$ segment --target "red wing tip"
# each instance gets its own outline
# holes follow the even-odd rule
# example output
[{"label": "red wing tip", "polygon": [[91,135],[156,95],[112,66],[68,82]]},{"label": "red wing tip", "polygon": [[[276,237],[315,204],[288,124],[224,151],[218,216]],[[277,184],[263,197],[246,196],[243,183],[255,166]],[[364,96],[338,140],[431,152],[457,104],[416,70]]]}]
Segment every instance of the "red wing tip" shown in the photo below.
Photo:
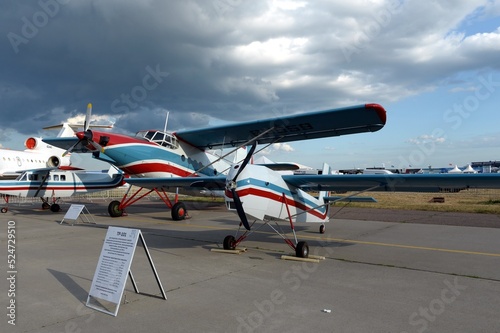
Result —
[{"label": "red wing tip", "polygon": [[384,125],[386,124],[387,114],[386,116],[386,111],[382,105],[375,103],[368,103],[370,104],[365,104],[365,108],[370,109],[374,109],[378,115],[380,119]]}]

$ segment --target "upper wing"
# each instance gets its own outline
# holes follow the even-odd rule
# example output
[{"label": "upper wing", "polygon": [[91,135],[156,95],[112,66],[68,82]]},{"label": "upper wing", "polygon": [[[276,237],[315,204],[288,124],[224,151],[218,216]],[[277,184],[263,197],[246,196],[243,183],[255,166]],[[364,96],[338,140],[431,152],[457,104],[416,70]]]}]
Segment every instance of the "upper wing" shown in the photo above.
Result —
[{"label": "upper wing", "polygon": [[336,191],[340,192],[349,191],[364,191],[368,190],[379,191],[435,192],[446,191],[452,192],[470,188],[500,188],[500,174],[390,174],[386,175],[284,175],[283,178],[288,184],[295,186],[307,191]]},{"label": "upper wing", "polygon": [[259,144],[273,143],[277,141],[282,142],[337,136],[357,133],[378,131],[386,124],[386,110],[379,104],[366,104],[357,106],[274,118],[242,123],[225,125],[202,129],[179,131],[174,134],[180,139],[201,149],[211,149],[226,145],[239,146],[260,135],[257,140]]},{"label": "upper wing", "polygon": [[133,185],[146,188],[162,188],[177,187],[199,189],[203,189],[203,188],[216,190],[220,189],[224,189],[226,180],[226,176],[222,176],[204,177],[183,177],[161,178],[126,178],[125,181],[130,184]]}]

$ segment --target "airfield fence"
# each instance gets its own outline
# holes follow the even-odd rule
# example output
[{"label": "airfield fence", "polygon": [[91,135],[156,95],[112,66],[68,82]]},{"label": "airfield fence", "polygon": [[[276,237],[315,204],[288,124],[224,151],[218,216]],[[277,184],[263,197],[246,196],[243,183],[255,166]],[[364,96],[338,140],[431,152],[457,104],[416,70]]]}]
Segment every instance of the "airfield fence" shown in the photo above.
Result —
[{"label": "airfield fence", "polygon": [[[114,189],[90,193],[74,195],[71,199],[71,201],[77,201],[81,200],[87,202],[93,202],[113,200],[121,200],[126,193],[128,188],[124,187],[114,188]],[[9,205],[28,205],[41,202],[41,199],[38,197],[31,197],[9,196]],[[145,196],[142,200],[158,201],[162,199],[155,193],[157,192],[152,192]],[[170,194],[170,192],[168,195],[170,199],[174,199],[175,195],[174,193]],[[4,204],[5,202],[6,195],[0,195]],[[68,198],[64,198],[58,201],[69,201]],[[132,187],[130,193],[134,193],[136,189]]]},{"label": "airfield fence", "polygon": [[[444,192],[439,193],[435,192],[407,192],[403,193],[381,192],[368,192],[363,195],[373,197],[378,201],[375,203],[350,203],[349,205],[353,207],[364,207],[398,209],[433,210],[447,211],[478,212],[500,214],[500,189],[468,189],[456,193]],[[115,188],[115,189],[85,194],[81,194],[68,198],[63,198],[57,202],[62,203],[66,201],[77,202],[109,202],[113,200],[121,200],[126,193],[127,189],[126,187]],[[9,206],[37,204],[41,202],[40,198],[32,198],[9,196]],[[221,198],[194,197],[182,195],[182,200],[198,201],[217,200]],[[152,192],[140,200],[157,201],[161,201],[161,198],[154,192]],[[172,201],[175,197],[175,193],[168,193],[169,197]],[[353,193],[346,192],[340,195],[347,196]],[[132,188],[129,194],[135,193],[136,188]],[[437,196],[439,200],[434,200]]]}]

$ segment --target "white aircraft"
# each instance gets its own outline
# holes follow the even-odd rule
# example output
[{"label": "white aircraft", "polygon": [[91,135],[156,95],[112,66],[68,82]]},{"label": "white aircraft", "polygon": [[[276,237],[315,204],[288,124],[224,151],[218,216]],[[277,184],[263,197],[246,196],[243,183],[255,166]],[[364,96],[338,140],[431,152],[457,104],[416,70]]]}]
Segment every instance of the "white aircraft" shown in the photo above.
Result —
[{"label": "white aircraft", "polygon": [[[258,220],[269,226],[282,237],[295,252],[297,257],[308,257],[309,245],[303,241],[297,241],[294,226],[296,222],[320,223],[320,233],[325,231],[324,223],[329,221],[328,208],[331,200],[351,200],[351,197],[332,199],[326,191],[365,191],[374,190],[397,191],[438,191],[444,188],[458,190],[471,187],[486,188],[500,188],[500,174],[422,175],[385,174],[381,175],[332,175],[326,167],[321,175],[286,175],[279,172],[291,166],[286,164],[271,164],[259,165],[249,163],[258,144],[267,144],[320,138],[380,130],[386,124],[386,110],[377,103],[281,117],[201,129],[179,131],[174,133],[155,131],[141,131],[134,137],[88,130],[77,134],[78,139],[55,138],[43,140],[58,147],[75,150],[81,147],[94,152],[94,156],[106,160],[132,176],[126,182],[159,193],[178,188],[224,190],[227,209],[238,213],[240,223],[246,230],[241,236],[228,235],[223,241],[224,249],[233,249],[254,231],[253,226]],[[251,146],[242,163],[232,164],[207,152],[214,148]],[[110,216],[121,216],[124,208],[136,201],[137,192],[130,198],[112,202],[108,208]],[[183,219],[186,213],[185,206],[176,200],[175,204],[168,203],[174,220]],[[271,224],[283,221],[289,224],[294,236],[293,241]],[[318,196],[310,195],[310,191],[318,192]]]},{"label": "white aircraft", "polygon": [[[71,165],[70,154],[65,154],[65,149],[58,148],[46,143],[39,137],[30,137],[26,139],[24,144],[26,148],[24,151],[5,149],[0,149],[0,178],[5,179],[9,178],[13,179],[20,175],[18,174],[25,170],[30,170],[48,168],[66,167]],[[62,123],[57,125],[45,127],[43,129],[61,129],[56,137],[75,137],[75,131],[79,128],[86,126],[79,124]],[[91,127],[112,128],[110,125],[90,125]],[[92,105],[88,104],[87,113],[90,114]]]},{"label": "white aircraft", "polygon": [[2,214],[8,211],[9,198],[13,196],[20,197],[40,197],[42,200],[42,208],[57,212],[60,210],[60,206],[57,202],[60,197],[70,197],[76,194],[81,194],[107,190],[113,188],[124,185],[124,175],[113,167],[108,170],[98,171],[75,170],[74,168],[60,169],[49,168],[26,171],[20,174],[16,180],[0,180],[0,194],[3,194],[6,206],[1,209]]}]

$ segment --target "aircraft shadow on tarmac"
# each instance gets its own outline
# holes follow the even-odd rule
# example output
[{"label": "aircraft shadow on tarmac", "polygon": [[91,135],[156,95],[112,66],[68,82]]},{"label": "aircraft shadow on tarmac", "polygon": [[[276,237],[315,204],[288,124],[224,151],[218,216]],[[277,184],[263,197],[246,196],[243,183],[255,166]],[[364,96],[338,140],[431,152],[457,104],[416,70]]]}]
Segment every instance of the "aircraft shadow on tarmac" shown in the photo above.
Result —
[{"label": "aircraft shadow on tarmac", "polygon": [[[128,228],[135,228],[140,229],[149,248],[164,249],[189,248],[203,248],[207,250],[215,248],[222,249],[222,242],[225,236],[230,235],[234,235],[238,226],[237,220],[227,219],[217,219],[217,223],[222,223],[228,227],[224,226],[219,230],[215,225],[213,229],[199,230],[178,230],[177,225],[182,226],[186,221],[172,221],[169,217],[157,219],[170,222],[161,228],[140,227],[140,224],[133,226],[127,225]],[[253,243],[243,242],[240,246],[249,248],[258,247],[259,251],[263,251],[272,256],[277,257],[284,253],[288,253],[292,251],[279,236],[274,233],[268,226],[262,226],[262,228],[248,237],[248,241]],[[307,226],[296,226],[296,230],[298,239],[306,240],[312,250],[315,248],[332,248],[350,246],[356,244],[345,242],[341,242],[323,238],[317,231],[313,231]],[[125,227],[118,222],[111,224],[97,224],[79,223],[74,225],[79,227],[98,228],[106,229],[110,226],[119,227]],[[189,220],[189,227],[196,227],[196,221],[194,218]],[[300,234],[308,234],[307,239],[302,239]],[[291,232],[287,234],[293,241],[293,236]],[[318,239],[312,239],[310,235],[316,235]],[[289,228],[286,224],[283,228]],[[253,242],[260,242],[257,245]],[[139,241],[138,246],[142,246]]]},{"label": "aircraft shadow on tarmac", "polygon": [[[201,246],[206,249],[217,248],[222,248],[222,242],[225,236],[234,235],[238,227],[238,218],[235,213],[233,218],[218,218],[217,223],[224,225],[219,229],[215,229],[201,230],[176,230],[169,225],[183,225],[187,221],[173,221],[170,216],[170,211],[161,201],[148,201],[131,206],[127,211],[129,216],[140,216],[144,214],[150,214],[146,217],[153,220],[168,222],[161,228],[142,228],[139,223],[135,228],[141,230],[149,247],[158,248],[193,248]],[[334,248],[355,245],[351,243],[334,241],[318,233],[319,224],[313,223],[307,225],[303,224],[296,224],[295,229],[298,239],[307,241],[311,249],[322,247]],[[259,248],[272,248],[269,253],[276,257],[276,252],[288,253],[292,250],[267,226],[263,226],[247,238],[249,242],[255,241],[262,242]],[[39,217],[43,216],[43,220],[51,220],[55,223],[60,223],[72,202],[65,202],[60,212],[54,213],[49,210],[42,210],[37,204],[11,207],[8,212],[14,215],[19,214],[26,216]],[[114,219],[115,223],[111,224],[105,224],[99,223],[99,216],[108,218],[107,205],[100,202],[80,202],[85,205],[99,224],[92,224],[75,221],[74,226],[97,228],[108,228],[109,226],[124,227],[119,218]],[[187,202],[188,211],[216,211],[227,212],[223,203],[217,202]],[[282,229],[293,241],[293,235],[287,222],[279,222]],[[191,226],[196,226],[196,216],[188,220]],[[165,213],[160,216],[150,215],[155,212]],[[251,248],[246,241],[240,246]],[[256,229],[263,224],[259,221],[255,225]],[[326,226],[332,226],[332,222]],[[134,228],[128,224],[128,227]],[[305,236],[304,240],[301,235]]]}]

